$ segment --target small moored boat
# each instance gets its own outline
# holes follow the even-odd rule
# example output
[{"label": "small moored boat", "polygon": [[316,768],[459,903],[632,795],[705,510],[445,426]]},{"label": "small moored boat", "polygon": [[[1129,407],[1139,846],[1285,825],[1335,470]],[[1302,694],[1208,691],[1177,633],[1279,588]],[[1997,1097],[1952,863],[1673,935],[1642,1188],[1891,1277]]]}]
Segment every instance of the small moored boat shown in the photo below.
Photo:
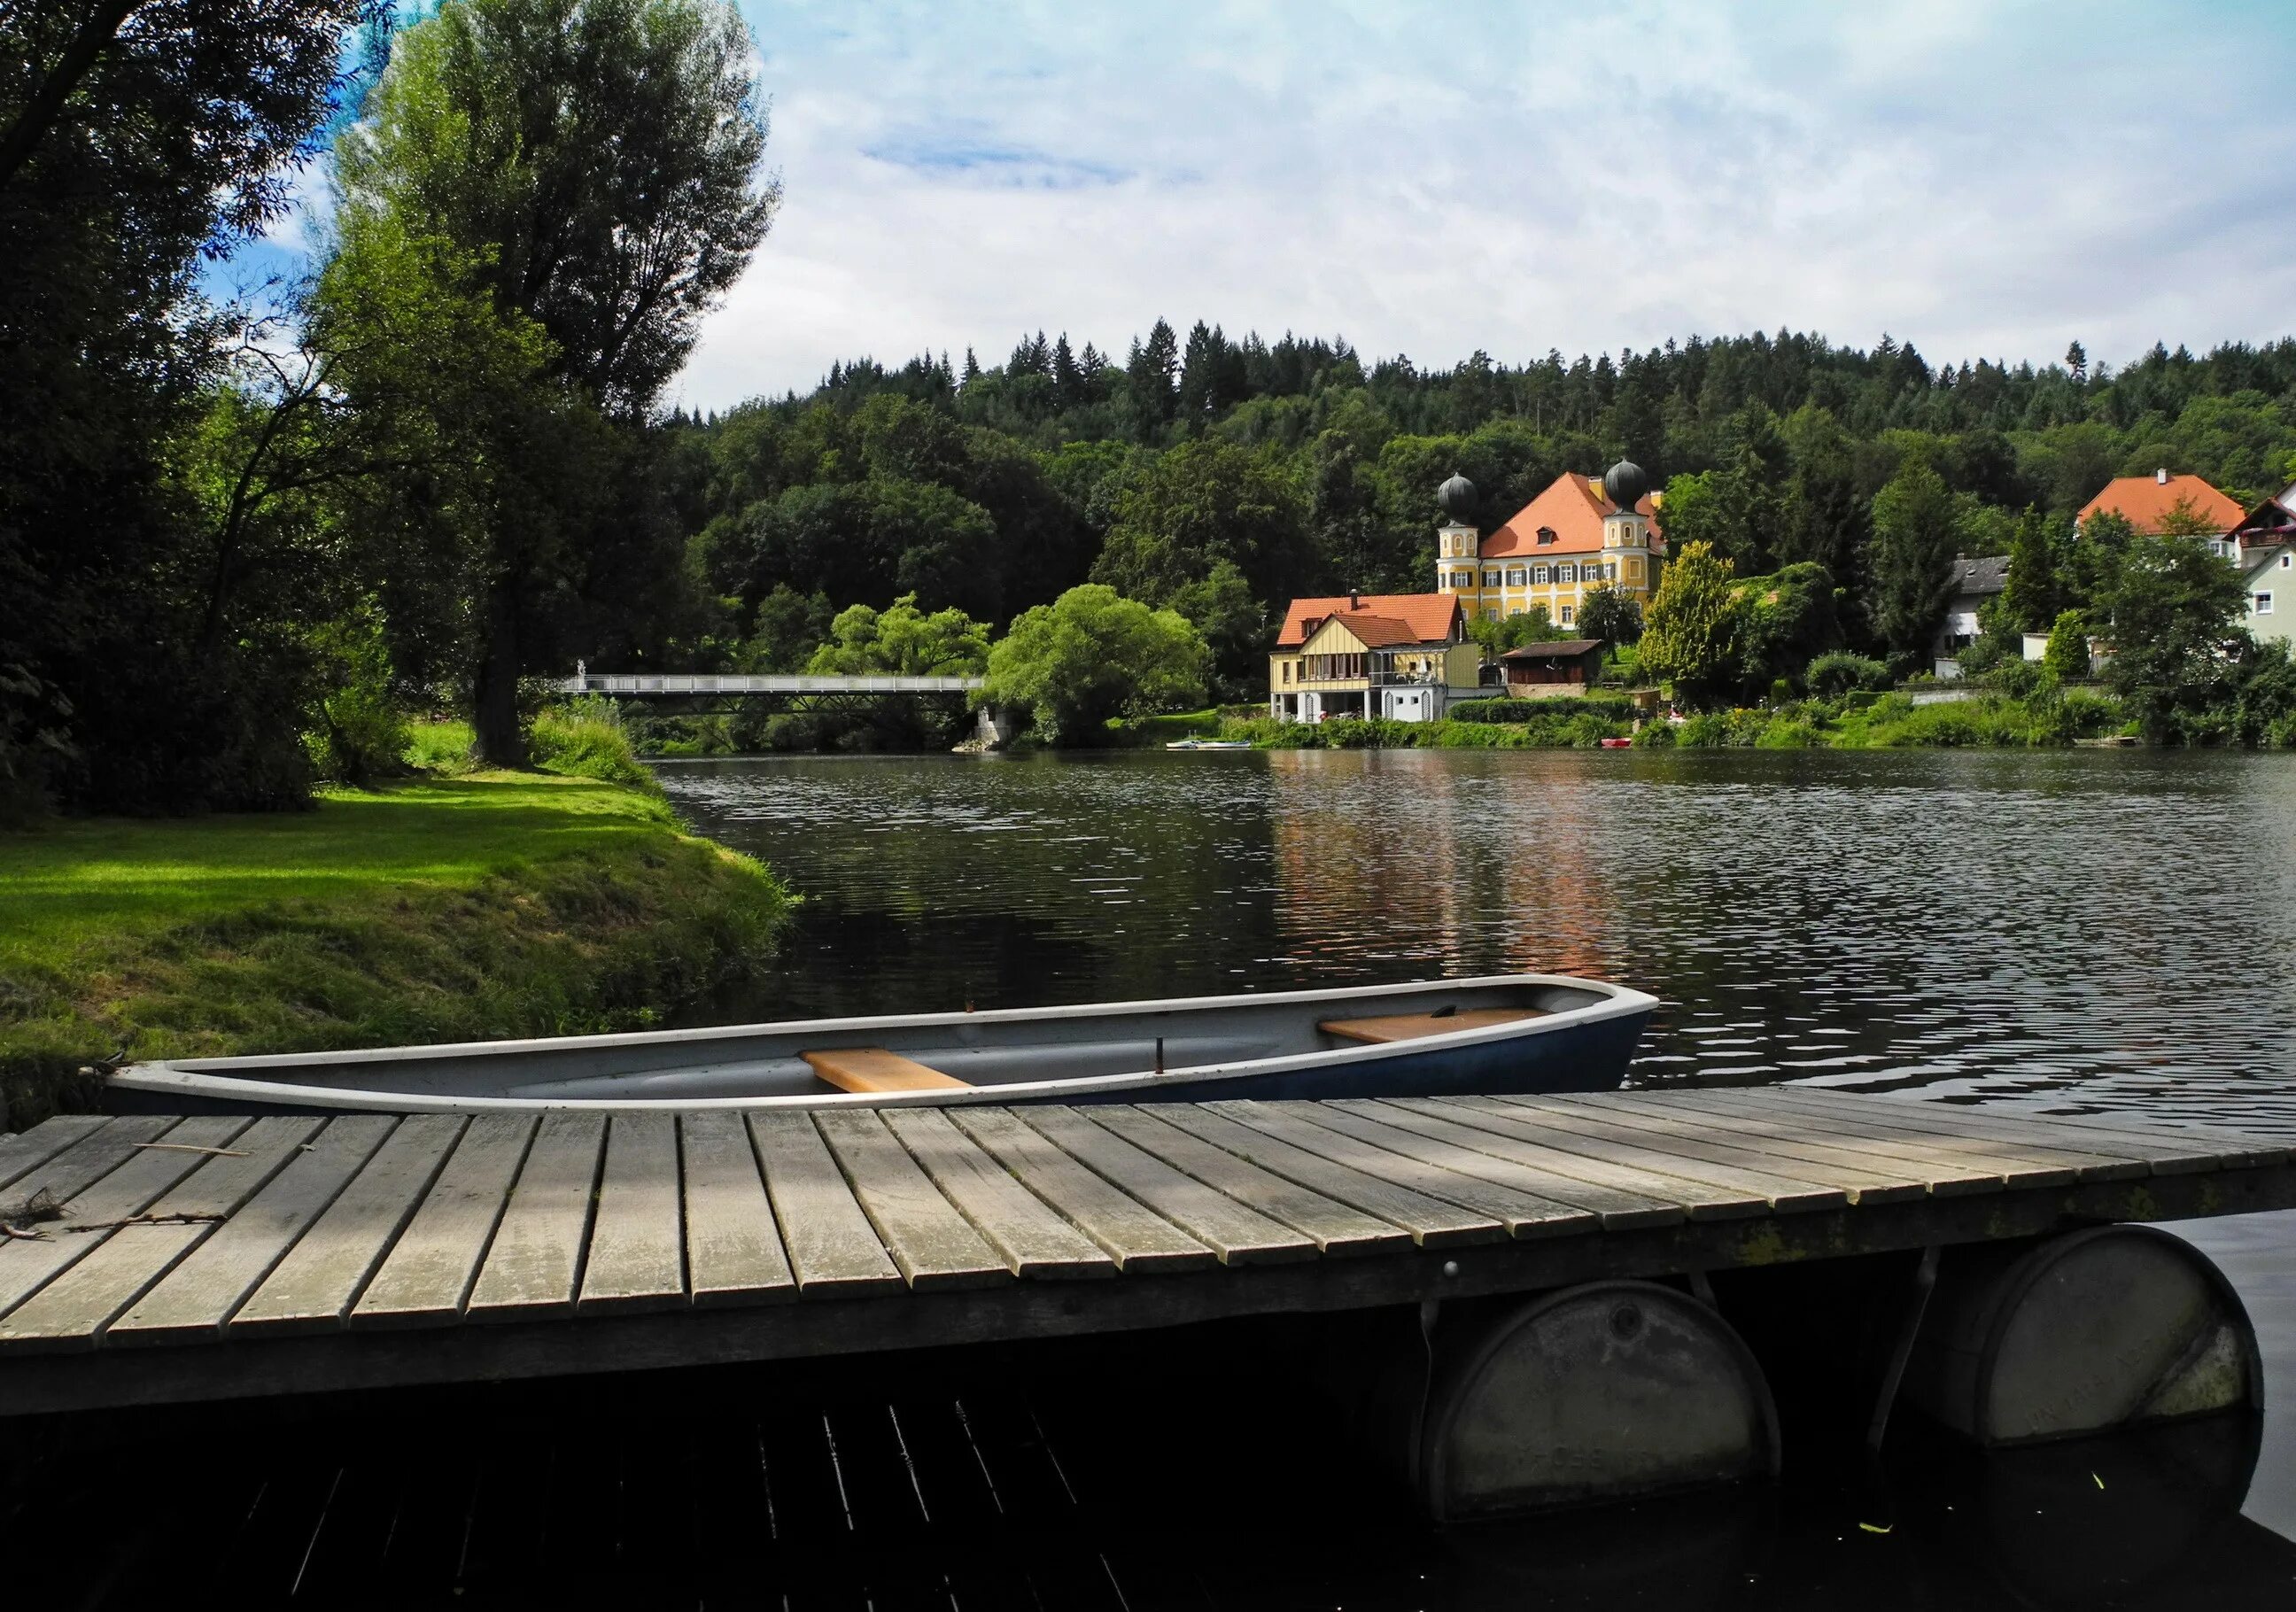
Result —
[{"label": "small moored boat", "polygon": [[1249,741],[1224,741],[1192,737],[1168,742],[1165,747],[1168,750],[1214,750],[1226,751],[1250,750],[1252,747]]},{"label": "small moored boat", "polygon": [[1367,1098],[1596,1091],[1615,1088],[1657,1000],[1626,987],[1569,977],[1528,974],[1386,986],[1057,1007],[800,1021],[632,1034],[129,1064],[109,1077],[113,1109],[168,1113],[340,1110],[467,1112],[504,1109],[751,1108],[1172,1101],[1241,1098]]}]

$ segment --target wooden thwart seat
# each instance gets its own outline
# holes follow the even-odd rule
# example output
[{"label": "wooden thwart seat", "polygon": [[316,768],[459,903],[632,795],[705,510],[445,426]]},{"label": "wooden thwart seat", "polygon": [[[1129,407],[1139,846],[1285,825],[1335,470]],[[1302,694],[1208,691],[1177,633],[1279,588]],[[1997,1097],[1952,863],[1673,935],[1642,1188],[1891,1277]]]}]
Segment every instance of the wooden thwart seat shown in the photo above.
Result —
[{"label": "wooden thwart seat", "polygon": [[1319,1021],[1318,1028],[1324,1033],[1348,1040],[1368,1043],[1385,1043],[1511,1023],[1544,1015],[1542,1010],[1493,1008],[1466,1010],[1447,1014],[1421,1013]]},{"label": "wooden thwart seat", "polygon": [[883,1048],[865,1047],[800,1052],[800,1057],[827,1083],[849,1092],[880,1092],[969,1087],[970,1084]]}]

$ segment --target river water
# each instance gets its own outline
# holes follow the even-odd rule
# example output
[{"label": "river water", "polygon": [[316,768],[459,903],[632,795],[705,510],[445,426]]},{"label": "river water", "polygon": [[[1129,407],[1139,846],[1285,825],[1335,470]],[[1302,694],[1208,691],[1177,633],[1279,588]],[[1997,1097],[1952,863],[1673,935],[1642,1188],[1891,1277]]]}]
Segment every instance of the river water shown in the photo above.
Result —
[{"label": "river water", "polygon": [[[2296,1135],[2296,757],[2155,752],[1308,752],[996,757],[819,757],[666,764],[660,773],[680,814],[700,831],[768,860],[806,898],[777,967],[709,1007],[710,1021],[1068,1002],[1528,970],[1591,974],[1644,988],[1666,1002],[1628,1076],[1633,1085],[1809,1081],[2063,1113],[2107,1112]],[[2241,1286],[2264,1339],[2273,1398],[2296,1399],[2296,1217],[2260,1216],[2190,1229]],[[2280,1554],[2210,1546],[2233,1605],[2296,1603],[2296,1417],[2271,1414],[2245,1511]],[[1777,1534],[1767,1583],[1870,1593],[1881,1579],[1829,1577],[1836,1517],[1821,1506]],[[2085,1585],[2073,1549],[2048,1546],[2036,1582]]]},{"label": "river water", "polygon": [[1629,1076],[1633,1084],[1809,1080],[2021,1101],[2059,1111],[2130,1110],[2296,1134],[2296,757],[2202,752],[1295,751],[977,758],[912,757],[705,762],[660,769],[676,807],[697,829],[767,860],[807,897],[778,968],[709,1010],[718,1019],[983,1008],[1528,970],[1595,974],[1666,1000]]}]

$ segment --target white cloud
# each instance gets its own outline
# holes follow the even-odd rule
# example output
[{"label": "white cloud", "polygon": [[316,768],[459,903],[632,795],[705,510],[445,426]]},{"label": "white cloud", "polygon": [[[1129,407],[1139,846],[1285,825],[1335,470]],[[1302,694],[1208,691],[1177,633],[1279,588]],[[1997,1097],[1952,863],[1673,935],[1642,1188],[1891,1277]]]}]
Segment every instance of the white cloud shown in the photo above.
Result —
[{"label": "white cloud", "polygon": [[1932,356],[2053,358],[2077,335],[2099,356],[2284,334],[2296,298],[2296,127],[2233,93],[2292,43],[2289,15],[2267,10],[1925,1],[1853,6],[1543,5],[817,6],[752,2],[787,196],[781,220],[707,333],[681,386],[686,403],[709,406],[812,384],[834,359],[976,347],[988,364],[1037,326],[1118,348],[1156,318],[1348,335],[1361,349],[1445,365],[1481,347],[1507,360],[1787,325],[1864,344],[1888,330]]}]

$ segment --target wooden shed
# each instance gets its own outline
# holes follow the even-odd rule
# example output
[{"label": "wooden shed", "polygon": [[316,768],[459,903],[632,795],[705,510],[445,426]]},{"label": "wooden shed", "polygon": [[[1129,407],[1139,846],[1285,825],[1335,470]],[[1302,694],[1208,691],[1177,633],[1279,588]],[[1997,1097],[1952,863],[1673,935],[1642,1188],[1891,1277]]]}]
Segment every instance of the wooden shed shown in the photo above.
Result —
[{"label": "wooden shed", "polygon": [[1532,697],[1569,688],[1585,689],[1599,676],[1605,644],[1602,640],[1570,640],[1530,644],[1507,651],[1499,657],[1508,693],[1514,697]]}]

